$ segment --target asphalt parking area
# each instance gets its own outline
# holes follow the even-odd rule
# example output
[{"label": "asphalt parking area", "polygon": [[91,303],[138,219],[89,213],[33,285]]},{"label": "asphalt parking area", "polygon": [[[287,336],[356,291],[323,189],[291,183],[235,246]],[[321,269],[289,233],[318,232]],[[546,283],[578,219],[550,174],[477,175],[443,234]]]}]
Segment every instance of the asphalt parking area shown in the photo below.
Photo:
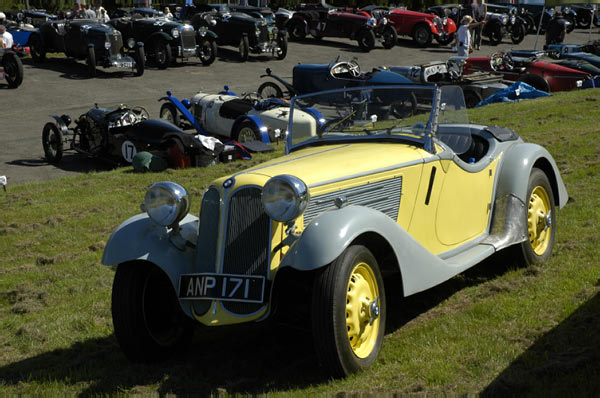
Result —
[{"label": "asphalt parking area", "polygon": [[[6,175],[10,185],[33,181],[42,181],[82,172],[107,169],[108,165],[70,153],[66,153],[59,166],[48,164],[44,159],[41,138],[43,125],[52,120],[50,115],[69,114],[74,120],[96,104],[103,107],[115,106],[122,103],[131,106],[142,106],[148,110],[151,117],[158,117],[161,102],[157,101],[169,89],[179,98],[188,98],[199,91],[213,93],[221,90],[227,85],[238,94],[255,91],[264,80],[260,78],[267,67],[279,76],[291,78],[293,66],[298,63],[328,63],[338,56],[349,58],[355,57],[364,71],[380,65],[414,65],[436,60],[444,61],[453,54],[449,46],[434,46],[424,49],[417,48],[409,38],[401,38],[397,46],[387,51],[379,44],[376,49],[368,53],[362,52],[354,41],[342,39],[307,39],[304,43],[290,42],[287,57],[281,61],[269,56],[251,54],[249,62],[239,63],[237,49],[232,47],[220,48],[215,62],[209,66],[204,66],[199,62],[180,63],[165,70],[159,70],[149,65],[142,77],[135,77],[129,71],[99,68],[98,78],[88,78],[85,62],[61,58],[51,58],[41,65],[34,65],[30,59],[24,59],[24,82],[18,89],[10,90],[0,81],[0,175]],[[490,46],[484,41],[482,48],[473,55],[489,56],[496,51],[513,48],[533,49],[536,35],[528,35],[518,47],[507,40],[497,46]],[[567,43],[585,43],[590,38],[587,30],[577,29],[567,36]],[[598,39],[598,28],[593,29],[592,39]],[[542,47],[544,39],[540,36],[537,46],[538,50]]]}]

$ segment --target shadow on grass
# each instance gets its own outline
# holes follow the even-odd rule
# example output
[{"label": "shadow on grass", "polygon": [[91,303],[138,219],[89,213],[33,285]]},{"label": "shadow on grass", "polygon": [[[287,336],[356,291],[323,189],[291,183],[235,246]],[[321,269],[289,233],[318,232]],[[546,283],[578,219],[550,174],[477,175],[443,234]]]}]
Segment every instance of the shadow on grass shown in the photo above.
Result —
[{"label": "shadow on grass", "polygon": [[585,397],[600,396],[600,294],[599,292],[561,323],[537,339],[535,343],[506,368],[480,395],[486,397],[528,396]]},{"label": "shadow on grass", "polygon": [[92,77],[89,74],[86,61],[79,61],[72,58],[60,57],[51,57],[53,58],[48,58],[42,63],[35,63],[32,59],[28,59],[21,61],[26,65],[30,65],[35,68],[44,69],[60,73],[60,77],[73,80],[102,79],[107,79],[129,77],[136,77],[131,69],[115,68],[105,68],[98,66],[96,70],[96,76]]},{"label": "shadow on grass", "polygon": [[[97,158],[93,158],[77,153],[66,153],[58,164],[49,163],[46,159],[42,158],[22,159],[16,159],[5,163],[11,165],[27,167],[36,167],[52,165],[64,171],[79,172],[85,173],[95,171],[106,171],[111,170],[118,166],[114,163]],[[41,140],[41,133],[40,135],[40,142]]]},{"label": "shadow on grass", "polygon": [[[310,321],[299,320],[294,328],[271,321],[215,328],[197,327],[193,344],[167,361],[155,364],[133,364],[124,357],[113,335],[76,343],[69,348],[56,350],[0,367],[0,378],[8,385],[16,385],[20,382],[43,384],[51,380],[60,385],[86,385],[85,390],[80,393],[81,398],[101,394],[112,394],[125,390],[132,390],[136,392],[157,392],[162,395],[169,393],[205,396],[218,392],[259,394],[269,391],[299,389],[328,381],[328,375],[319,367],[310,329]],[[414,318],[435,307],[442,301],[464,288],[482,283],[501,275],[510,268],[504,256],[494,256],[465,273],[433,289],[405,298],[401,298],[400,288],[393,289],[394,279],[385,283],[388,294],[388,319],[387,332],[391,333]]]}]

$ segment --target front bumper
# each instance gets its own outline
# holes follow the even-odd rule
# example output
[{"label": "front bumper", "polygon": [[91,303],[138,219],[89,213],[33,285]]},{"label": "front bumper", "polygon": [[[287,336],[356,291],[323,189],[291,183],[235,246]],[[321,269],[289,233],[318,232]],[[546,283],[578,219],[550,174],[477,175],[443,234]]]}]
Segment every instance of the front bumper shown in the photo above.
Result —
[{"label": "front bumper", "polygon": [[107,58],[103,66],[106,67],[127,68],[131,68],[135,67],[136,63],[135,59],[133,57],[120,55],[112,55]]},{"label": "front bumper", "polygon": [[263,42],[256,45],[251,48],[252,53],[258,54],[271,53],[274,57],[281,49],[276,41],[271,41],[269,42]]}]

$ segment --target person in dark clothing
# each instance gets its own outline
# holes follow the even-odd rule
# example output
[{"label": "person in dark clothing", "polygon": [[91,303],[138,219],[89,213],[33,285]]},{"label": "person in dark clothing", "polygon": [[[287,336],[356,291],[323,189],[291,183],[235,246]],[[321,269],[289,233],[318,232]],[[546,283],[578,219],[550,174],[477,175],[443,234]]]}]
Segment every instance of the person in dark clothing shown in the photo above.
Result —
[{"label": "person in dark clothing", "polygon": [[549,22],[546,31],[546,45],[553,44],[559,44],[563,42],[566,34],[568,22],[560,12],[557,12]]}]

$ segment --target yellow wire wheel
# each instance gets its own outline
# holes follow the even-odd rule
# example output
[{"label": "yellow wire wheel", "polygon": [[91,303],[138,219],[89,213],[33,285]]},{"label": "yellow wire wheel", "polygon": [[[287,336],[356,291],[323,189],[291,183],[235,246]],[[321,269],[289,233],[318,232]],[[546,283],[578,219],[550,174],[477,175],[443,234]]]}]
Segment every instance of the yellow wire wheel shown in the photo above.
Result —
[{"label": "yellow wire wheel", "polygon": [[335,261],[320,270],[316,276],[313,289],[312,324],[316,350],[321,364],[326,368],[327,372],[335,377],[343,377],[369,367],[375,362],[381,348],[385,329],[386,305],[383,279],[376,259],[367,247],[360,245],[351,245],[343,251]]},{"label": "yellow wire wheel", "polygon": [[525,226],[527,236],[526,241],[521,244],[522,258],[523,265],[528,265],[544,261],[550,257],[552,252],[556,228],[556,211],[552,187],[545,173],[540,169],[534,168],[529,177],[527,202]]}]

